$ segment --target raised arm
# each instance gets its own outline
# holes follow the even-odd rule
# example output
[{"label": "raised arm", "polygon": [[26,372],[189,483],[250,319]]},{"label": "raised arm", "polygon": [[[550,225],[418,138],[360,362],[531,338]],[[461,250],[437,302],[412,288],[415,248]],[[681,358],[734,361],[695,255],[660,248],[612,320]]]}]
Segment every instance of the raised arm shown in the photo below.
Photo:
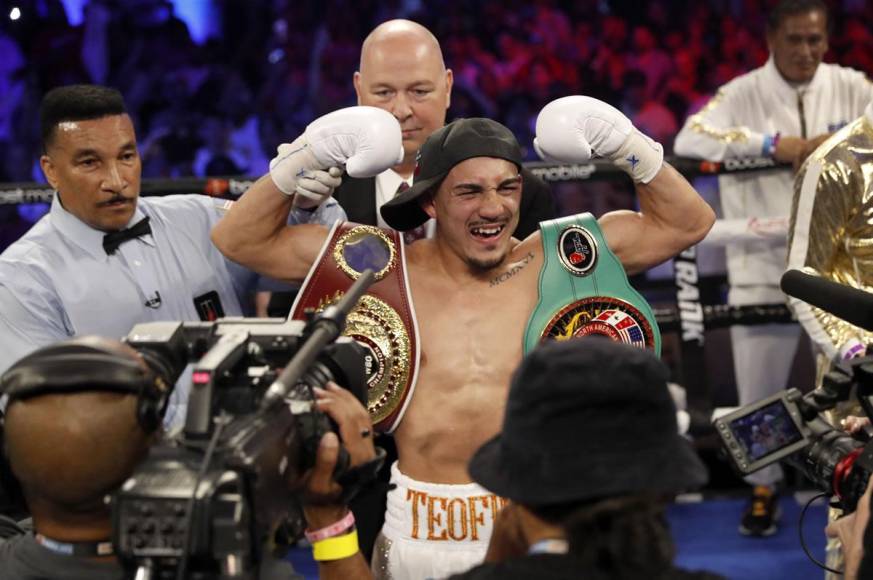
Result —
[{"label": "raised arm", "polygon": [[605,214],[599,220],[609,246],[622,262],[627,272],[631,274],[646,270],[669,259],[703,239],[715,221],[715,214],[711,207],[704,201],[683,176],[668,164],[664,164],[650,183],[636,183],[636,189],[641,211],[616,211]]},{"label": "raised arm", "polygon": [[390,113],[374,107],[351,107],[328,114],[310,124],[303,135],[292,143],[280,146],[277,157],[271,161],[269,174],[260,178],[230,210],[212,231],[212,240],[227,257],[259,273],[284,281],[299,281],[303,279],[316,259],[328,232],[325,226],[306,224],[287,226],[288,214],[296,200],[302,206],[311,205],[311,200],[330,193],[339,183],[337,168],[345,166],[350,176],[363,177],[375,175],[398,162],[398,155],[402,154],[402,136],[398,122]]},{"label": "raised arm", "polygon": [[214,243],[227,258],[261,274],[281,281],[298,282],[302,280],[315,260],[327,234],[327,226],[311,224],[286,226],[288,214],[291,208],[292,198],[283,194],[277,187],[269,175],[265,175],[257,181],[213,228],[211,236]]},{"label": "raised arm", "polygon": [[607,158],[627,172],[635,183],[641,212],[624,210],[604,214],[599,221],[610,248],[621,261],[628,273],[635,273],[655,266],[701,240],[715,221],[715,213],[685,179],[672,167],[664,163],[662,146],[638,131],[620,111],[599,100],[582,96],[572,96],[553,101],[542,110],[537,120],[537,135],[535,146],[541,156],[567,162],[583,163],[595,154]]}]

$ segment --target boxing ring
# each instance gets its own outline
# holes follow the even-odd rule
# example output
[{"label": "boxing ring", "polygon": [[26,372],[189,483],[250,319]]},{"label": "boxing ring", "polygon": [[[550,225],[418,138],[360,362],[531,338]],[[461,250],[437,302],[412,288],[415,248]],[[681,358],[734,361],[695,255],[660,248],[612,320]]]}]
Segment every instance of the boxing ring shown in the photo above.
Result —
[{"label": "boxing ring", "polygon": [[[644,274],[633,278],[631,283],[651,301],[662,334],[677,336],[680,356],[673,363],[674,381],[685,387],[689,413],[706,421],[715,407],[712,378],[706,363],[707,331],[726,328],[735,325],[755,325],[790,322],[795,319],[784,303],[737,306],[728,305],[712,300],[727,284],[726,275],[706,276],[701,274],[698,262],[698,249],[707,246],[723,246],[742,239],[723,229],[720,234],[707,236],[698,246],[689,248],[673,259],[672,279],[653,279]],[[252,177],[214,177],[204,178],[142,179],[141,196],[199,193],[233,200],[241,195],[255,182]],[[533,173],[553,185],[588,182],[615,182],[633,191],[631,179],[619,168],[606,161],[597,160],[581,164],[558,164],[534,162],[525,164]],[[790,166],[779,166],[771,158],[753,158],[733,159],[717,162],[675,157],[665,159],[689,180],[699,177],[762,171],[791,171]],[[23,204],[50,203],[55,192],[47,185],[36,183],[1,183],[0,188],[0,208]],[[717,222],[714,232],[720,228]]]}]

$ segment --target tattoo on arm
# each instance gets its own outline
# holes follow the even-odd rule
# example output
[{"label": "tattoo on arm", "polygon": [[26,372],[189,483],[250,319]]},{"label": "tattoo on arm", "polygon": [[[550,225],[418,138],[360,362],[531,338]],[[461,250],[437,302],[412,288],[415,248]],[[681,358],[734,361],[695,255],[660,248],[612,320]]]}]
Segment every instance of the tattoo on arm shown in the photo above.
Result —
[{"label": "tattoo on arm", "polygon": [[530,252],[523,257],[521,261],[506,271],[500,274],[490,281],[490,287],[496,286],[506,281],[515,275],[534,259],[534,254]]}]

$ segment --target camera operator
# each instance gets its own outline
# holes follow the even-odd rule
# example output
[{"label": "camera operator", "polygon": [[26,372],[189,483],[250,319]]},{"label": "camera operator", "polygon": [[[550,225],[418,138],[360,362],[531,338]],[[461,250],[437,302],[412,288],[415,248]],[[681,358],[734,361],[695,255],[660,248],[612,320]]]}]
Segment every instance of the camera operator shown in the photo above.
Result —
[{"label": "camera operator", "polygon": [[830,523],[825,530],[827,537],[838,539],[842,547],[844,562],[844,580],[852,580],[873,578],[873,561],[870,557],[864,558],[864,554],[873,554],[873,530],[867,530],[870,513],[870,501],[873,490],[873,479],[871,479],[864,494],[858,504],[857,510],[851,514]]},{"label": "camera operator", "polygon": [[[313,544],[313,554],[319,565],[319,577],[328,580],[333,578],[347,580],[370,577],[369,568],[358,546],[357,534],[350,510],[338,500],[342,490],[334,480],[333,473],[338,459],[340,441],[335,433],[327,433],[322,439],[316,457],[315,464],[307,480],[304,498],[304,511],[309,528],[306,535]],[[319,408],[331,416],[339,426],[339,434],[348,453],[350,466],[361,465],[372,460],[376,455],[372,434],[372,426],[369,415],[366,410],[349,391],[329,382],[326,390],[316,389]]]},{"label": "camera operator", "polygon": [[[31,397],[11,395],[4,422],[6,450],[12,470],[20,482],[32,515],[34,531],[6,538],[0,546],[0,568],[8,579],[52,578],[113,579],[124,577],[112,551],[110,508],[104,499],[133,472],[137,463],[145,456],[154,434],[147,432],[137,420],[138,398],[135,394],[92,389],[84,380],[77,391],[37,394]],[[91,337],[82,337],[40,349],[12,366],[0,381],[0,386],[7,394],[14,383],[41,382],[41,377],[16,374],[24,366],[38,365],[58,352],[58,347],[77,347],[78,353],[114,357],[128,368],[130,373],[146,375],[147,367],[136,351],[117,342]]]},{"label": "camera operator", "polygon": [[[666,384],[667,370],[650,352],[598,338],[586,338],[542,345],[526,357],[512,379],[502,432],[478,450],[469,464],[471,478],[489,490],[511,501],[498,516],[485,563],[452,579],[511,578],[710,579],[719,577],[705,572],[687,572],[673,566],[674,549],[664,515],[665,504],[674,493],[705,483],[706,471],[688,443],[678,433],[674,406]],[[471,500],[446,511],[453,516],[436,522],[430,533],[437,537],[454,534],[461,526],[475,529],[482,516],[482,506]],[[369,578],[363,558],[355,553],[348,558],[319,562],[321,579]],[[325,479],[332,467],[326,452],[316,471]],[[377,551],[373,561],[374,572],[384,565]],[[428,501],[416,490],[412,501]]]},{"label": "camera operator", "polygon": [[[5,421],[6,452],[13,471],[20,481],[33,517],[33,533],[0,516],[0,569],[4,580],[35,579],[122,579],[125,575],[115,556],[111,539],[111,510],[106,498],[131,476],[160,432],[161,419],[169,393],[166,381],[151,371],[138,352],[116,341],[93,337],[80,337],[42,348],[14,364],[0,379],[0,391],[10,396]],[[376,457],[371,435],[372,426],[366,410],[348,391],[328,382],[325,389],[315,388],[318,408],[336,422],[352,468]],[[327,506],[324,499],[340,491],[330,472],[325,475],[316,471],[305,480],[304,499],[313,503],[306,510],[312,528],[319,529],[344,517],[333,501]],[[272,560],[260,564],[260,579],[299,578],[287,562]],[[318,457],[321,465],[327,458],[335,463],[340,439],[330,432],[321,441]]]}]

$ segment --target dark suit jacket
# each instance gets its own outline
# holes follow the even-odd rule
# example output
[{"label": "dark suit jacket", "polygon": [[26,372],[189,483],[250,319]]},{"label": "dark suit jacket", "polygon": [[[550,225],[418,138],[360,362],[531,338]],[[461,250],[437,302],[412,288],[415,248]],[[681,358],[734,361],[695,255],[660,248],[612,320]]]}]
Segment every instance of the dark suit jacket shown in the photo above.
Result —
[{"label": "dark suit jacket", "polygon": [[[543,181],[523,168],[522,173],[524,182],[520,207],[520,218],[514,236],[519,239],[523,239],[538,229],[539,222],[557,217],[554,203],[549,186]],[[345,210],[349,221],[370,225],[377,225],[376,192],[375,178],[358,179],[344,175],[342,184],[334,192],[333,196]]]}]

